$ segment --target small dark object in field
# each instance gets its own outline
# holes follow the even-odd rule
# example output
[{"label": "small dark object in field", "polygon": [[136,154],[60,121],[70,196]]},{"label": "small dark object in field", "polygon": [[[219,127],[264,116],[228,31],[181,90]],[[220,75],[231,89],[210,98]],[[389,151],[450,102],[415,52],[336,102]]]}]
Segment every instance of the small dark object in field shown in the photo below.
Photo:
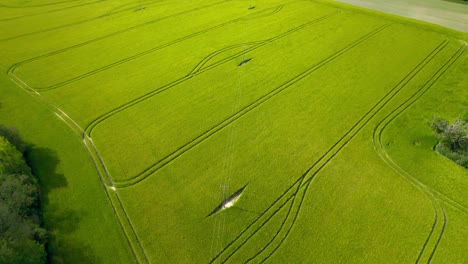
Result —
[{"label": "small dark object in field", "polygon": [[146,9],[146,7],[142,7],[135,10],[135,12],[137,12],[142,11]]},{"label": "small dark object in field", "polygon": [[248,8],[250,10],[255,9],[255,6],[252,6]]},{"label": "small dark object in field", "polygon": [[253,59],[251,58],[247,59],[246,59],[239,63],[238,66],[241,66],[247,63]]}]

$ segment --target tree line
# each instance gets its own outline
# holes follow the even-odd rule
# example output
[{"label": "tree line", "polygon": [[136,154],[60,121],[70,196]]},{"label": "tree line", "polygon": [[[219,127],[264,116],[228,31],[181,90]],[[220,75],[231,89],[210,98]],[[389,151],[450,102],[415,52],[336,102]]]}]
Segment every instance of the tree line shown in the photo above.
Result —
[{"label": "tree line", "polygon": [[438,138],[439,142],[435,147],[436,151],[457,163],[458,164],[468,169],[468,118],[459,118],[452,123],[448,121],[436,116],[432,123],[432,128]]},{"label": "tree line", "polygon": [[26,145],[23,143],[16,130],[10,127],[0,126],[0,263],[16,263],[33,264],[46,262],[46,231],[41,226],[41,221],[38,180],[33,174],[25,159]]}]

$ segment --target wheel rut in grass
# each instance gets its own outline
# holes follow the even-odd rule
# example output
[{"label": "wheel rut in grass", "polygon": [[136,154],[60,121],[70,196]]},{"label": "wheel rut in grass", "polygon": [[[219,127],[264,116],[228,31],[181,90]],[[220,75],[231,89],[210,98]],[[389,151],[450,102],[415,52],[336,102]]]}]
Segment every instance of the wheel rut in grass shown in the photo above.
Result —
[{"label": "wheel rut in grass", "polygon": [[155,163],[150,167],[146,169],[139,174],[123,181],[115,181],[116,186],[119,188],[128,187],[142,181],[158,170],[170,163],[181,155],[229,125],[258,107],[267,101],[273,98],[287,89],[293,86],[297,82],[305,78],[310,74],[323,67],[335,59],[346,53],[348,51],[388,27],[390,25],[384,25],[361,37],[348,46],[340,50],[306,70],[292,79],[275,88],[257,99],[219,123],[215,125],[205,132],[179,148],[175,151]]},{"label": "wheel rut in grass", "polygon": [[[415,103],[430,89],[461,56],[466,51],[466,45],[461,45],[457,51],[413,94],[402,103],[394,109],[380,121],[374,129],[373,134],[373,141],[375,149],[381,159],[390,167],[423,194],[425,198],[429,200],[434,210],[434,219],[430,230],[414,263],[419,263],[423,262],[430,263],[435,254],[439,244],[443,237],[448,220],[444,206],[441,202],[437,194],[432,191],[429,187],[398,165],[391,157],[386,150],[382,138],[383,133],[390,123],[398,117],[402,113]],[[434,244],[431,249],[429,244]]]},{"label": "wheel rut in grass", "polygon": [[[103,71],[105,71],[117,66],[151,54],[156,51],[169,47],[176,44],[199,36],[207,33],[239,22],[251,20],[273,15],[279,12],[283,9],[284,5],[280,5],[278,6],[258,11],[254,13],[239,17],[226,22],[221,23],[194,33],[189,34],[179,38],[157,46],[142,52],[119,60],[88,72],[74,77],[70,79],[49,86],[41,87],[35,87],[33,88],[39,91],[45,91],[52,90],[88,77]],[[11,75],[15,75],[16,69],[25,64],[38,59],[38,58],[37,58],[21,62],[14,65],[10,68],[9,73]],[[218,4],[225,2],[223,1]]]},{"label": "wheel rut in grass", "polygon": [[[286,209],[288,211],[277,233],[256,253],[245,261],[249,262],[260,256],[264,259],[261,262],[268,260],[271,257],[287,238],[300,212],[303,201],[311,182],[324,166],[336,156],[367,123],[402,89],[406,86],[408,82],[412,79],[447,45],[447,41],[444,41],[431,52],[403,79],[391,90],[373,107],[336,143],[324,154],[295,182],[280,196],[256,219],[242,231],[221,251],[209,262],[213,263],[219,261],[223,262],[227,261],[233,256],[256,234],[281,210],[287,205],[290,205]],[[281,239],[269,252],[265,252],[268,248],[279,236]],[[282,237],[278,234],[287,226],[288,226]],[[297,196],[301,196],[296,206],[294,206]],[[285,225],[289,218],[290,224]],[[300,195],[299,193],[300,189],[304,189]],[[263,220],[261,224],[256,223]],[[293,202],[289,203],[292,198]],[[289,217],[292,216],[292,221]]]}]

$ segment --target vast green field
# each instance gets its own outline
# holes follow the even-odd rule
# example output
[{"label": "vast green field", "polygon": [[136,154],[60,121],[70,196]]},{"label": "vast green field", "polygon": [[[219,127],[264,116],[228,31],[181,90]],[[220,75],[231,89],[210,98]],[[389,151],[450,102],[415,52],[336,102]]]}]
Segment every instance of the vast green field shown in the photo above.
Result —
[{"label": "vast green field", "polygon": [[[429,124],[435,114],[452,121],[468,109],[468,34],[330,1],[281,0],[180,0],[176,1],[82,0],[1,0],[0,7],[0,123],[17,127],[26,141],[32,144],[30,158],[43,187],[44,220],[50,234],[51,260],[55,263],[398,263],[466,263],[468,259],[468,171],[433,151],[436,141]],[[236,203],[228,209],[223,202],[234,193],[241,193]]]}]

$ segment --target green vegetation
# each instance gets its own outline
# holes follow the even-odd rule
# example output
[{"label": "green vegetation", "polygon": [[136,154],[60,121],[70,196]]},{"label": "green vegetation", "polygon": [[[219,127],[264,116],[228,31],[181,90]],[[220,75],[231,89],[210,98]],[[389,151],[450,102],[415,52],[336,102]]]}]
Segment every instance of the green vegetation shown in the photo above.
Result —
[{"label": "green vegetation", "polygon": [[[9,0],[10,5],[24,8],[0,7],[0,53],[2,72],[0,76],[0,122],[18,127],[34,146],[30,156],[31,166],[44,188],[44,221],[50,233],[50,256],[54,262],[65,263],[148,263],[258,262],[377,263],[459,263],[468,258],[466,247],[468,216],[468,179],[466,170],[432,151],[437,139],[427,124],[434,111],[451,120],[455,119],[468,95],[466,73],[468,69],[467,34],[328,1],[256,1],[250,10],[248,1],[110,1],[26,2]],[[243,193],[232,207],[224,208],[225,200],[236,196],[239,189]]]},{"label": "green vegetation", "polygon": [[17,135],[13,134],[14,130],[0,126],[0,263],[32,263],[45,263],[46,257],[45,245],[46,243],[46,231],[40,227],[39,193],[38,182],[35,176],[33,176],[23,157],[23,154],[2,135],[4,131],[17,144],[22,145]]},{"label": "green vegetation", "polygon": [[446,120],[442,119],[436,116],[432,123],[432,127],[437,135],[439,142],[435,148],[438,152],[452,160],[463,167],[468,168],[468,121],[466,120],[458,119],[451,124]]}]

